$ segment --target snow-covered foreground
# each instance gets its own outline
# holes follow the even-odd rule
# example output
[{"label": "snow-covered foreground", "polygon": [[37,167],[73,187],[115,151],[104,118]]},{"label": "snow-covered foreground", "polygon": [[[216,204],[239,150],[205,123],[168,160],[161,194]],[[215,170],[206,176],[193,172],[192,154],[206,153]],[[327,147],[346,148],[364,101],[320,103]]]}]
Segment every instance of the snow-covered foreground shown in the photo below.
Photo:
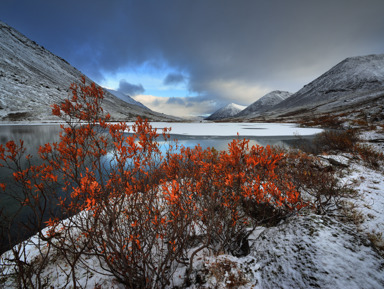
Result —
[{"label": "snow-covered foreground", "polygon": [[[152,127],[160,130],[166,127],[167,128],[171,127],[171,134],[176,135],[203,136],[237,136],[238,133],[240,137],[255,136],[287,136],[305,136],[314,135],[322,132],[324,129],[316,128],[303,128],[299,127],[295,124],[287,123],[210,123],[206,122],[200,123],[180,123],[158,122],[151,122]],[[127,124],[131,125],[134,123],[129,123]]]},{"label": "snow-covered foreground", "polygon": [[[346,165],[341,182],[353,184],[358,193],[357,197],[345,201],[353,203],[359,223],[343,222],[333,216],[321,216],[309,212],[290,217],[274,227],[266,228],[257,228],[249,238],[250,254],[239,258],[225,254],[215,255],[203,250],[195,258],[192,284],[188,286],[183,285],[186,267],[181,266],[174,275],[169,288],[278,288],[384,288],[384,258],[372,245],[369,236],[383,237],[384,225],[384,171],[369,169],[355,158],[347,154],[325,156]],[[113,277],[103,275],[96,259],[89,257],[84,257],[84,265],[78,265],[77,274],[79,284],[85,288],[125,288],[115,281]],[[66,279],[64,272],[70,272],[63,260],[52,254],[50,263],[43,273],[43,279],[47,280],[48,286],[61,289]],[[14,279],[0,277],[0,284],[5,288],[16,288]],[[37,255],[37,248],[30,245],[27,250],[30,259]],[[8,253],[4,253],[1,260],[2,264],[6,263]],[[94,270],[86,269],[86,267],[94,268]],[[36,243],[36,236],[32,240]],[[42,243],[41,248],[46,249]]]}]

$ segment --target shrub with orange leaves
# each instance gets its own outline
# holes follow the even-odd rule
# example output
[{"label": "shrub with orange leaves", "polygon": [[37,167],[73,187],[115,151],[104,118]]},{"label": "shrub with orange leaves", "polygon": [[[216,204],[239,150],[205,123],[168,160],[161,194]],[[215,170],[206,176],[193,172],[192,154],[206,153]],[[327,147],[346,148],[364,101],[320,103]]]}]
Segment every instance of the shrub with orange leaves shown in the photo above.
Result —
[{"label": "shrub with orange leaves", "polygon": [[[71,86],[71,95],[61,103],[53,106],[52,113],[66,122],[61,126],[60,141],[39,147],[39,154],[42,164],[37,166],[29,164],[25,169],[17,165],[24,152],[23,144],[17,145],[13,142],[0,147],[0,164],[13,170],[14,180],[20,184],[23,194],[22,205],[31,207],[36,214],[37,229],[41,237],[61,254],[72,270],[68,277],[76,288],[77,265],[85,255],[93,255],[100,259],[100,265],[128,288],[156,288],[166,286],[179,264],[192,266],[194,256],[201,249],[208,248],[217,252],[224,251],[237,255],[246,254],[247,229],[266,223],[272,218],[279,219],[306,206],[300,194],[289,180],[280,178],[276,173],[277,164],[282,160],[283,155],[275,152],[269,147],[249,146],[249,140],[234,139],[228,146],[228,151],[217,151],[211,148],[203,150],[199,145],[194,148],[179,147],[177,143],[171,145],[165,154],[161,153],[158,140],[160,136],[147,120],[138,119],[131,127],[124,123],[108,123],[110,116],[105,115],[101,106],[103,91],[94,84],[88,85],[83,77],[80,84]],[[58,204],[60,215],[68,218],[63,222],[58,220],[56,215],[49,215],[46,200]],[[44,222],[47,218],[48,234],[42,233]],[[170,140],[167,128],[162,135],[165,140]],[[0,184],[0,189],[7,191],[5,184]],[[192,254],[187,251],[194,247]]]},{"label": "shrub with orange leaves", "polygon": [[[199,231],[204,233],[206,237],[205,246],[211,248],[217,252],[224,251],[239,255],[246,254],[246,243],[247,233],[246,228],[254,227],[264,223],[271,218],[282,217],[307,205],[289,181],[279,181],[275,172],[276,164],[283,156],[273,152],[270,147],[250,146],[248,140],[234,139],[228,146],[228,151],[219,152],[210,148],[204,150],[199,146],[192,148],[181,148],[180,152],[169,157],[163,164],[163,169],[169,178],[178,184],[173,190],[189,197],[188,207],[193,206],[197,220],[195,225],[199,225]],[[260,208],[267,207],[271,209],[269,217],[260,213]]]}]

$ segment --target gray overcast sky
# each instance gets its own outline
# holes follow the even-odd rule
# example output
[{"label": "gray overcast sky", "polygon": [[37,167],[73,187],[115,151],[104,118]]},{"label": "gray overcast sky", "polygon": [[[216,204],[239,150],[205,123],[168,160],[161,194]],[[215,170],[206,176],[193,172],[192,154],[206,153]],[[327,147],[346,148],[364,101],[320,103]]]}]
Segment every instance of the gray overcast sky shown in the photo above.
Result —
[{"label": "gray overcast sky", "polygon": [[378,0],[235,0],[176,0],[172,1],[146,0],[135,1],[119,0],[69,0],[65,1],[47,0],[1,0],[0,19],[66,60],[101,85],[127,92],[153,109],[167,113],[181,115],[210,113],[222,106],[231,102],[248,105],[270,91],[277,89],[295,92],[339,62],[350,56],[384,53],[384,0]]}]

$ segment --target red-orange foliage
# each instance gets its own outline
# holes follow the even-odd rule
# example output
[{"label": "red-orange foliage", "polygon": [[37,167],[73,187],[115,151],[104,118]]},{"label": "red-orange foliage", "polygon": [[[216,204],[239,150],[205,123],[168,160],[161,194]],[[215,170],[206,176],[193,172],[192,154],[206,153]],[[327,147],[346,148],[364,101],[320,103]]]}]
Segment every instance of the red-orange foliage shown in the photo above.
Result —
[{"label": "red-orange foliage", "polygon": [[[273,152],[269,147],[249,146],[249,140],[234,139],[228,146],[228,151],[219,152],[212,148],[203,150],[199,145],[194,148],[178,147],[177,142],[163,155],[157,140],[159,135],[149,122],[140,118],[131,127],[124,123],[108,123],[109,115],[105,115],[101,106],[103,91],[94,84],[87,86],[83,77],[80,85],[71,85],[71,96],[60,104],[53,105],[52,113],[66,121],[61,127],[60,142],[40,146],[39,155],[44,162],[41,166],[15,167],[14,178],[25,190],[24,205],[35,207],[41,206],[39,198],[55,199],[65,216],[73,216],[63,224],[54,215],[45,223],[51,227],[47,240],[54,239],[68,260],[78,260],[84,252],[99,257],[101,265],[129,288],[141,288],[165,286],[179,263],[188,263],[187,249],[196,245],[193,241],[197,236],[202,240],[202,246],[219,251],[224,250],[237,254],[247,227],[261,224],[267,216],[255,213],[256,209],[265,206],[281,215],[300,210],[305,204],[291,183],[277,177],[275,169],[282,156]],[[10,167],[22,157],[24,150],[23,143],[10,142],[0,146],[0,164]],[[75,261],[69,261],[71,266],[74,287],[76,282]],[[162,138],[169,140],[168,130],[164,129]],[[0,184],[1,190],[6,190],[5,184]],[[193,254],[189,261],[193,262]]]},{"label": "red-orange foliage", "polygon": [[171,192],[165,185],[163,189],[170,198],[177,200],[178,196],[183,195],[186,199],[185,207],[192,207],[201,226],[199,230],[204,232],[209,238],[209,243],[218,251],[226,250],[236,254],[242,254],[245,252],[239,252],[239,247],[247,227],[263,224],[266,219],[274,216],[260,216],[255,218],[254,209],[258,206],[267,206],[273,209],[275,215],[280,213],[280,217],[290,212],[299,210],[306,205],[299,194],[290,182],[278,180],[276,173],[276,163],[282,158],[282,154],[276,154],[268,147],[253,146],[249,148],[249,140],[234,139],[228,146],[228,151],[219,152],[211,148],[204,150],[199,146],[192,148],[181,148],[180,152],[169,156],[163,164],[162,169],[173,182]]}]

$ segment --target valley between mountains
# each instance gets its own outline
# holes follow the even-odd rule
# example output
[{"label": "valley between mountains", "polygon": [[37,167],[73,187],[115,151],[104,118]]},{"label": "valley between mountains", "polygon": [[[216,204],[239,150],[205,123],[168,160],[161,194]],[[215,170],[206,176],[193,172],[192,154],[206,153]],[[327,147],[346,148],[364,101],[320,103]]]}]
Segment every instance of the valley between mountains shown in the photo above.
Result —
[{"label": "valley between mountains", "polygon": [[[384,288],[384,63],[384,54],[351,57],[342,61],[295,93],[276,89],[246,107],[231,103],[200,122],[290,122],[309,127],[324,128],[325,132],[316,137],[312,147],[298,146],[296,150],[278,152],[284,155],[276,170],[281,170],[280,178],[295,185],[302,196],[313,205],[286,215],[275,222],[271,221],[244,230],[244,238],[236,243],[243,250],[241,254],[235,254],[230,250],[214,251],[214,245],[201,247],[205,236],[197,232],[186,250],[185,260],[175,260],[168,269],[173,271],[163,288],[375,288]],[[82,73],[68,63],[4,23],[0,21],[0,125],[40,123],[57,123],[61,120],[52,114],[52,104],[61,104],[68,95],[70,84],[79,81]],[[95,248],[84,247],[84,254],[79,254],[77,264],[63,257],[58,249],[50,251],[49,227],[42,229],[41,234],[22,240],[0,257],[0,288],[22,288],[20,276],[24,276],[31,283],[24,288],[73,288],[75,283],[78,288],[126,288],[99,258]],[[150,121],[179,122],[178,127],[182,126],[183,119],[153,111],[129,97],[104,88],[103,110],[111,115],[111,122],[133,121],[139,116]],[[83,233],[74,228],[68,233],[82,241]],[[4,232],[15,225],[2,220],[1,227]],[[277,209],[269,207],[265,212],[273,214]],[[152,251],[154,263],[158,252]],[[60,220],[64,225],[70,221]],[[93,82],[86,78],[87,85]],[[117,221],[122,216],[114,216]],[[129,223],[129,228],[136,226]]]}]

